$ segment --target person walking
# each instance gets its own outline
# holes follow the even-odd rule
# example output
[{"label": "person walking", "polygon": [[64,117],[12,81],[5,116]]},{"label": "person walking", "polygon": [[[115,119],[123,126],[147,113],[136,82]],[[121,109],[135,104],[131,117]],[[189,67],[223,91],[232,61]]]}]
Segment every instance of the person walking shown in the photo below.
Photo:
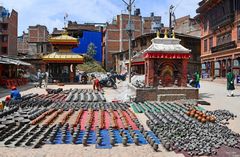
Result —
[{"label": "person walking", "polygon": [[195,72],[194,77],[195,81],[194,79],[195,84],[195,88],[200,88],[200,74],[197,72]]},{"label": "person walking", "polygon": [[48,71],[46,71],[44,75],[45,75],[45,88],[47,88],[49,75]]},{"label": "person walking", "polygon": [[234,92],[233,92],[235,89],[234,83],[235,77],[234,73],[230,70],[232,69],[229,69],[227,75],[227,85],[228,95],[226,96],[232,96],[233,97],[234,96]]},{"label": "person walking", "polygon": [[41,88],[42,84],[42,78],[43,80],[42,74],[40,69],[38,69],[37,77],[38,81],[38,85],[35,87],[37,87]]}]

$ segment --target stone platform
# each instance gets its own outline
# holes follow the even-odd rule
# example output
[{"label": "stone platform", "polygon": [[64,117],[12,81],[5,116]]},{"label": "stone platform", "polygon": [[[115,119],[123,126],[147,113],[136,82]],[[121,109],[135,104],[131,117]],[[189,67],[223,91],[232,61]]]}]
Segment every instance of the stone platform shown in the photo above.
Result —
[{"label": "stone platform", "polygon": [[172,87],[154,88],[137,88],[134,86],[130,84],[129,83],[129,88],[134,91],[136,98],[135,100],[138,102],[147,101],[171,101],[183,99],[198,99],[199,97],[199,91],[197,88],[187,87]]}]

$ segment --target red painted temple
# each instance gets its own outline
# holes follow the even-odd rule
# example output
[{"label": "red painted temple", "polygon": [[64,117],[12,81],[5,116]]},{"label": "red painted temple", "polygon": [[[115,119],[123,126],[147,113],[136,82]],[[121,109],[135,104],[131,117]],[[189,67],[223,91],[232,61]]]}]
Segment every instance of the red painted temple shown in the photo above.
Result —
[{"label": "red painted temple", "polygon": [[140,88],[130,85],[129,85],[132,90],[135,91],[136,101],[171,101],[183,99],[198,99],[198,88],[187,87],[187,67],[190,56],[190,50],[184,47],[180,43],[180,39],[176,39],[173,32],[173,38],[167,38],[167,32],[165,32],[165,38],[159,38],[159,32],[156,38],[152,39],[152,43],[143,53],[145,68],[145,88]]},{"label": "red painted temple", "polygon": [[152,40],[152,45],[144,51],[145,67],[145,83],[147,86],[154,87],[158,86],[159,87],[173,87],[171,86],[186,87],[187,85],[187,66],[190,56],[189,52],[191,51],[180,45],[180,39],[176,39],[175,37],[171,38],[167,38],[166,31],[165,33],[165,37],[163,38],[157,37]]}]

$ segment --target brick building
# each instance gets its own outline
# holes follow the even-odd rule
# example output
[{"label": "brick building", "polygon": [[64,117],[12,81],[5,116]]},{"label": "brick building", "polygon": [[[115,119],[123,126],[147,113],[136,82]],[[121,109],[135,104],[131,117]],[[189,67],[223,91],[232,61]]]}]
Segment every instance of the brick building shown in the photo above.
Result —
[{"label": "brick building", "polygon": [[22,36],[18,36],[17,42],[17,46],[18,54],[21,55],[27,55],[29,50],[29,46],[28,43],[29,37],[28,33],[23,32]]},{"label": "brick building", "polygon": [[10,14],[7,9],[6,9],[2,6],[0,6],[0,55],[6,55],[13,56],[17,56],[17,40],[18,22],[18,13],[14,10],[10,11],[12,12]]},{"label": "brick building", "polygon": [[177,34],[178,33],[194,36],[199,37],[201,36],[201,30],[200,26],[195,19],[189,17],[191,16],[189,15],[182,17],[175,20],[174,25],[174,30]]},{"label": "brick building", "polygon": [[196,17],[201,25],[201,55],[202,69],[202,73],[204,77],[218,77],[222,78],[226,77],[227,70],[232,69],[235,74],[239,75],[240,73],[240,26],[239,22],[240,18],[240,4],[239,0],[203,0],[199,2],[199,6],[196,11],[198,14]]},{"label": "brick building", "polygon": [[28,39],[29,47],[29,53],[30,55],[39,54],[44,54],[50,51],[47,50],[50,50],[50,45],[48,41],[49,35],[49,33],[46,26],[41,25],[37,25],[35,26],[29,26],[28,31],[29,32],[28,35],[29,41]]},{"label": "brick building", "polygon": [[46,26],[41,25],[38,25],[34,26],[29,26],[28,31],[28,33],[23,32],[23,35],[19,37],[18,36],[18,41],[17,46],[18,44],[18,49],[19,53],[26,55],[36,55],[45,54],[50,51],[51,51],[51,47],[48,41],[49,35],[49,33]]},{"label": "brick building", "polygon": [[[104,65],[107,70],[114,68],[114,62],[113,55],[114,53],[123,52],[127,50],[128,50],[128,46],[129,38],[126,29],[128,22],[128,18],[130,17],[126,14],[121,14],[116,16],[116,19],[113,20],[111,24],[107,24],[107,25],[103,32],[103,59]],[[150,17],[143,17],[140,15],[140,11],[141,10],[137,9],[136,10],[132,16],[132,21],[134,26],[134,30],[132,38],[133,39],[144,34],[154,32],[162,26],[161,22],[161,18],[160,16],[156,16],[152,13]]]},{"label": "brick building", "polygon": [[[81,38],[83,34],[83,31],[94,31],[101,32],[103,31],[103,27],[105,27],[106,23],[88,23],[80,24],[75,21],[68,21],[68,25],[67,25],[66,29],[69,35],[76,38]],[[63,30],[59,30],[56,28],[54,28],[52,34],[53,37],[61,35],[63,32]]]}]

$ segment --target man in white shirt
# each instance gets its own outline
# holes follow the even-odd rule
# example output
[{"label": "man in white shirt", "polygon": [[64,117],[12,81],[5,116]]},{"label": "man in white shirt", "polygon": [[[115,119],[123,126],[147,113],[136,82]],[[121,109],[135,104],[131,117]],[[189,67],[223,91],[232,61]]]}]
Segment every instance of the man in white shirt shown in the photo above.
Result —
[{"label": "man in white shirt", "polygon": [[47,88],[49,75],[48,71],[46,71],[45,74],[45,88]]}]

